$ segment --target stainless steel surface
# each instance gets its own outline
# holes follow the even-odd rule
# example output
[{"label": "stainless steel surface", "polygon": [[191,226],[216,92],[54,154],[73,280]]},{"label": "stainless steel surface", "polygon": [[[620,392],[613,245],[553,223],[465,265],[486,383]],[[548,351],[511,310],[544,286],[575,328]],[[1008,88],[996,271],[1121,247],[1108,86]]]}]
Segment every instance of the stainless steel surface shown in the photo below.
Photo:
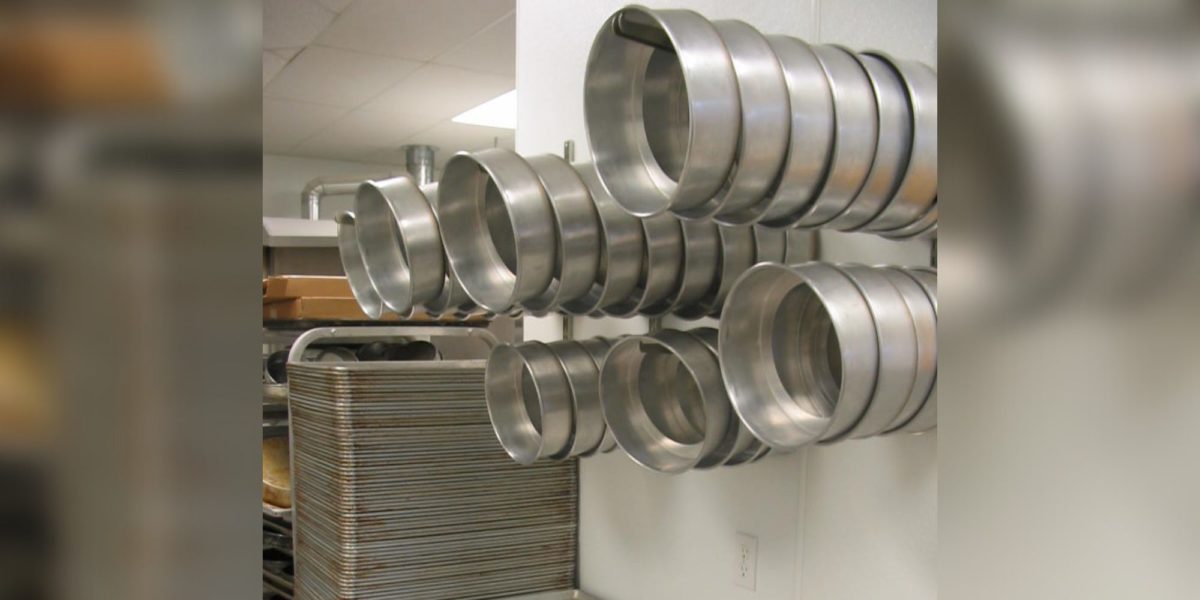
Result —
[{"label": "stainless steel surface", "polygon": [[644,310],[655,313],[662,309],[658,305],[678,286],[683,260],[683,238],[679,220],[669,213],[640,219],[644,244],[641,271],[635,288],[629,296],[603,310],[604,314],[616,317],[632,316]]},{"label": "stainless steel surface", "polygon": [[422,144],[404,145],[403,148],[405,155],[405,168],[419,186],[423,186],[433,183],[435,162],[436,147]]},{"label": "stainless steel surface", "polygon": [[[897,428],[893,429],[888,433],[921,433],[937,427],[937,407],[936,374],[933,385],[928,396],[912,420]],[[917,268],[905,270],[921,285],[934,309],[935,317],[937,312],[937,277],[935,269]]]},{"label": "stainless steel surface", "polygon": [[918,367],[918,340],[915,322],[907,303],[899,290],[885,273],[886,269],[879,269],[857,265],[837,267],[848,275],[862,293],[871,312],[878,340],[878,367],[874,390],[869,403],[859,420],[844,436],[851,438],[864,438],[882,433],[889,428],[913,393]]},{"label": "stainless steel surface", "polygon": [[754,220],[763,219],[769,220],[782,219],[800,212],[814,200],[824,181],[834,144],[835,129],[833,99],[829,81],[811,47],[801,40],[784,36],[767,36],[784,70],[788,89],[792,128],[785,163],[779,179],[770,195],[770,202],[750,209]]},{"label": "stainless steel surface", "polygon": [[729,399],[721,382],[716,358],[698,338],[679,331],[663,330],[648,336],[632,336],[616,342],[608,354],[601,371],[601,400],[606,421],[620,447],[636,462],[650,469],[670,473],[678,473],[694,467],[717,448],[723,439],[730,416]]},{"label": "stainless steel surface", "polygon": [[873,88],[865,70],[848,49],[829,45],[817,45],[812,47],[828,78],[834,101],[835,139],[829,170],[817,198],[803,211],[792,215],[780,215],[777,219],[769,215],[764,223],[788,224],[803,227],[817,227],[826,223],[848,208],[863,186],[873,163],[878,139],[879,115]]},{"label": "stainless steel surface", "polygon": [[449,600],[499,598],[570,589],[575,579],[578,480],[574,462],[549,463],[526,467],[513,464],[494,441],[484,402],[484,362],[479,360],[414,363],[345,363],[338,365],[291,363],[289,376],[293,419],[293,475],[295,486],[296,589],[301,598],[399,598],[418,600]]},{"label": "stainless steel surface", "polygon": [[685,10],[654,10],[632,5],[616,12],[603,24],[591,47],[585,75],[584,104],[588,138],[600,177],[618,202],[634,215],[647,216],[670,210],[694,208],[706,202],[723,187],[736,153],[740,121],[740,102],[733,62],[714,26],[698,13]]},{"label": "stainless steel surface", "polygon": [[[592,338],[580,341],[591,355],[598,369],[602,369],[606,357],[608,352],[611,347],[612,341],[604,338]],[[583,455],[586,456],[596,453],[609,453],[615,450],[617,446],[615,439],[605,423],[603,438],[599,446],[590,453]]]},{"label": "stainless steel surface", "polygon": [[541,295],[549,286],[554,273],[556,239],[553,212],[536,174],[524,159],[509,150],[490,149],[472,153],[459,153],[447,161],[439,187],[439,219],[448,234],[444,240],[446,252],[467,294],[481,307],[498,313],[507,312],[523,302]]},{"label": "stainless steel surface", "polygon": [[[425,302],[424,307],[428,313],[435,316],[448,313],[467,314],[478,308],[466,293],[457,275],[454,271],[453,266],[445,255],[443,242],[442,256],[445,272],[445,278],[439,295],[435,298]],[[439,231],[441,231],[440,217],[438,217],[439,183],[431,183],[420,187],[433,210],[435,218],[438,222]]]},{"label": "stainless steel surface", "polygon": [[794,229],[786,230],[786,243],[785,254],[783,263],[791,265],[807,262],[818,258],[818,238],[814,232]]},{"label": "stainless steel surface", "polygon": [[591,194],[599,219],[601,231],[600,246],[600,260],[595,280],[587,294],[575,300],[564,303],[561,308],[567,313],[575,315],[591,315],[628,297],[635,291],[642,268],[643,236],[641,222],[623,210],[603,187],[593,166],[588,164],[576,165],[577,170]]},{"label": "stainless steel surface", "polygon": [[540,459],[563,459],[571,449],[573,418],[571,387],[562,363],[553,351],[542,342],[527,342],[522,344],[497,346],[488,358],[485,378],[487,407],[496,436],[510,457],[520,464],[529,465]]},{"label": "stainless steel surface", "polygon": [[912,315],[917,337],[916,344],[917,366],[916,376],[911,393],[901,410],[888,426],[888,431],[909,422],[924,404],[932,391],[937,372],[937,341],[936,314],[931,301],[925,290],[912,275],[900,268],[889,268],[879,270],[900,292]]},{"label": "stainless steel surface", "polygon": [[336,217],[339,251],[344,272],[352,292],[360,307],[369,318],[378,319],[383,315],[384,307],[382,300],[371,282],[359,252],[354,213],[344,212]]},{"label": "stainless steel surface", "polygon": [[554,217],[557,243],[554,279],[542,295],[524,302],[525,309],[535,312],[551,310],[565,302],[577,299],[587,294],[596,278],[600,260],[600,224],[596,209],[587,186],[567,161],[552,155],[540,155],[528,159],[529,164],[537,175],[550,200]]},{"label": "stainless steel surface", "polygon": [[938,218],[938,206],[935,198],[933,203],[923,215],[909,225],[877,232],[880,236],[898,240],[928,237],[933,237],[936,233]]},{"label": "stainless steel surface", "polygon": [[753,232],[755,247],[755,263],[766,262],[783,263],[787,252],[787,244],[789,231],[761,226],[753,226]]},{"label": "stainless steel surface", "polygon": [[[606,429],[599,397],[599,367],[588,347],[582,342],[566,340],[547,344],[559,360],[565,372],[570,389],[573,411],[573,431],[568,456],[580,456],[596,451],[603,439]],[[608,342],[599,338],[587,341],[589,345],[600,344],[606,351]]]},{"label": "stainless steel surface", "polygon": [[862,228],[867,231],[882,231],[906,226],[925,214],[937,196],[937,74],[930,67],[914,61],[898,60],[879,52],[865,53],[876,56],[894,67],[905,84],[913,121],[913,134],[910,158],[901,181],[891,201],[881,214]]},{"label": "stainless steel surface", "polygon": [[794,448],[843,433],[855,424],[871,398],[878,364],[878,345],[870,312],[860,292],[845,275],[833,267],[819,263],[789,266],[760,263],[743,275],[730,294],[720,328],[720,366],[731,401],[738,415],[755,436],[775,448]]},{"label": "stainless steel surface", "polygon": [[355,202],[359,250],[369,277],[384,303],[392,311],[402,315],[410,314],[415,307],[438,297],[446,280],[444,253],[438,222],[429,201],[411,177],[402,176],[384,180],[363,182],[359,187]]},{"label": "stainless steel surface", "polygon": [[865,183],[855,198],[843,212],[822,226],[833,229],[851,230],[863,226],[882,211],[898,188],[903,172],[909,161],[912,143],[912,120],[905,87],[898,74],[888,63],[872,55],[854,54],[865,70],[871,83],[878,109],[879,133],[875,156]]},{"label": "stainless steel surface", "polygon": [[735,280],[755,263],[755,244],[751,226],[736,226],[718,225],[718,235],[719,257],[716,263],[716,270],[711,284],[701,297],[691,305],[681,307],[675,311],[676,316],[686,319],[696,319],[720,314],[725,299]]},{"label": "stainless steel surface", "polygon": [[[696,464],[696,469],[705,469],[725,465],[733,466],[746,461],[734,460],[744,456],[748,458],[753,455],[749,452],[752,446],[761,444],[745,426],[731,409],[729,421],[726,427],[725,433],[720,443],[715,450]],[[718,329],[705,327],[689,330],[685,332],[695,337],[705,344],[714,357],[719,359],[718,345],[719,339]]]},{"label": "stainless steel surface", "polygon": [[681,221],[684,245],[682,272],[679,284],[663,303],[643,312],[653,317],[694,306],[714,284],[718,274],[718,264],[721,259],[721,249],[718,226],[709,220],[700,221]]},{"label": "stainless steel surface", "polygon": [[743,210],[761,203],[778,175],[786,155],[791,119],[788,109],[788,92],[781,66],[766,38],[753,27],[741,21],[715,21],[715,26],[732,60],[739,92],[741,125],[733,167],[727,180],[718,193],[702,204],[690,209],[677,209],[675,213],[684,218],[698,218],[719,215],[718,220],[731,224],[745,223]]}]

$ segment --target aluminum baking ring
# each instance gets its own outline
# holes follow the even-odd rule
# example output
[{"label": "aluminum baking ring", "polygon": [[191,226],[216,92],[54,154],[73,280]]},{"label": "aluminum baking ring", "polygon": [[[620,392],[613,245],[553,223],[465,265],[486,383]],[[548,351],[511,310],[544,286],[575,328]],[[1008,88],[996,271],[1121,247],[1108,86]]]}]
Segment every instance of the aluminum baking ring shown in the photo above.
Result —
[{"label": "aluminum baking ring", "polygon": [[566,373],[555,354],[542,342],[528,342],[520,345],[501,345],[494,348],[489,356],[485,372],[485,398],[490,418],[497,437],[507,453],[518,463],[528,465],[539,459],[554,457],[569,449],[572,424],[571,392]]},{"label": "aluminum baking ring", "polygon": [[725,222],[757,222],[762,219],[775,220],[799,213],[810,204],[819,192],[826,177],[834,146],[835,124],[833,97],[829,81],[813,49],[801,40],[785,36],[767,36],[783,68],[787,84],[791,119],[791,129],[785,162],[779,177],[768,196],[770,200],[745,210],[745,214],[721,216]]},{"label": "aluminum baking ring", "polygon": [[604,23],[592,44],[585,73],[584,104],[587,135],[600,178],[622,207],[636,216],[648,216],[671,210],[684,210],[703,204],[721,189],[735,157],[740,125],[740,101],[733,63],[715,27],[704,17],[690,10],[653,10],[637,5],[618,10]]},{"label": "aluminum baking ring", "polygon": [[835,140],[828,172],[816,198],[801,211],[785,215],[769,211],[762,223],[769,225],[815,228],[823,225],[847,209],[864,185],[874,160],[878,140],[879,116],[874,90],[865,69],[848,49],[830,45],[817,45],[812,48],[829,80],[834,102]]},{"label": "aluminum baking ring", "polygon": [[899,240],[920,238],[929,235],[930,232],[936,232],[938,220],[938,208],[936,198],[934,202],[929,208],[925,214],[909,225],[894,229],[876,232],[881,236],[886,238]]},{"label": "aluminum baking ring", "polygon": [[902,426],[911,420],[923,405],[932,391],[937,371],[937,336],[936,315],[924,287],[920,285],[914,276],[899,268],[884,268],[879,270],[900,292],[912,315],[917,335],[916,339],[917,371],[911,394],[904,404],[901,410],[885,429],[889,430]]},{"label": "aluminum baking ring", "polygon": [[642,270],[643,236],[641,221],[623,210],[603,187],[593,166],[588,164],[576,165],[576,170],[591,193],[600,223],[600,259],[595,278],[588,293],[581,297],[561,305],[562,310],[573,315],[591,315],[628,297],[635,291]]},{"label": "aluminum baking ring", "polygon": [[713,217],[722,213],[736,214],[763,201],[782,168],[790,133],[791,116],[788,110],[788,91],[781,65],[766,38],[753,27],[741,21],[730,20],[713,22],[732,60],[739,92],[741,126],[733,165],[728,177],[719,191],[703,203],[693,208],[673,210],[678,216],[691,219]]},{"label": "aluminum baking ring", "polygon": [[861,291],[871,312],[878,340],[879,362],[874,391],[870,402],[856,424],[847,432],[837,437],[826,437],[821,441],[828,442],[849,438],[858,439],[874,436],[887,430],[912,395],[916,382],[919,358],[916,325],[907,303],[900,291],[882,271],[887,270],[858,265],[844,265],[837,268],[846,274]]},{"label": "aluminum baking ring", "polygon": [[[872,396],[878,363],[878,343],[870,311],[860,291],[841,271],[820,262],[793,266],[759,263],[744,274],[731,290],[719,329],[720,368],[733,406],[744,424],[758,439],[775,448],[796,448],[849,430],[857,421]],[[831,340],[837,342],[837,353],[832,348],[820,349],[830,363],[814,369],[812,352]],[[840,359],[840,369],[834,369],[834,357]]]},{"label": "aluminum baking ring", "polygon": [[550,285],[542,295],[524,302],[524,308],[533,312],[542,312],[554,309],[565,302],[577,299],[587,294],[595,280],[599,264],[600,244],[600,227],[596,209],[587,186],[569,163],[557,156],[548,154],[526,159],[537,175],[550,201],[555,222],[557,244],[554,277]]},{"label": "aluminum baking ring", "polygon": [[887,63],[875,56],[853,54],[866,72],[873,90],[878,112],[878,139],[873,162],[866,180],[858,194],[842,213],[821,226],[830,229],[852,230],[868,223],[885,208],[897,189],[908,162],[912,143],[912,123],[906,89],[897,72]]},{"label": "aluminum baking ring", "polygon": [[[588,352],[598,373],[603,364],[604,359],[611,345],[610,341],[605,338],[596,337],[578,341],[580,345]],[[617,447],[615,440],[609,432],[601,411],[600,420],[602,431],[602,437],[600,443],[594,448],[579,455],[583,458],[599,453],[607,453],[612,451]],[[598,395],[599,381],[597,377],[596,385]]]},{"label": "aluminum baking ring", "polygon": [[571,393],[574,421],[573,432],[566,456],[578,456],[596,451],[603,439],[606,428],[600,404],[599,393],[599,369],[591,353],[579,341],[565,340],[547,344],[559,360],[566,374]]},{"label": "aluminum baking ring", "polygon": [[683,261],[683,239],[679,219],[668,213],[640,219],[642,228],[644,245],[641,270],[638,282],[630,296],[602,311],[606,315],[616,317],[627,317],[635,315],[647,308],[655,309],[678,285]]},{"label": "aluminum baking ring", "polygon": [[353,295],[364,313],[371,319],[380,319],[384,312],[384,306],[367,273],[359,250],[354,212],[342,212],[335,219],[337,226],[337,239],[341,263]]},{"label": "aluminum baking ring", "polygon": [[712,315],[719,315],[729,291],[738,277],[755,264],[755,244],[751,226],[736,226],[718,225],[718,232],[720,255],[713,281],[705,295],[693,304],[677,310],[675,314],[683,319],[696,319]]},{"label": "aluminum baking ring", "polygon": [[680,221],[683,243],[683,253],[678,282],[663,300],[641,311],[644,315],[653,317],[662,316],[691,305],[698,301],[712,285],[717,273],[717,266],[720,256],[720,244],[717,224],[706,220]]},{"label": "aluminum baking ring", "polygon": [[779,229],[756,225],[753,229],[753,233],[755,245],[755,263],[766,262],[782,263],[786,255],[787,247],[788,230]]},{"label": "aluminum baking ring", "polygon": [[[892,429],[887,433],[921,433],[937,427],[937,401],[936,374],[933,387],[925,401],[912,420],[899,427]],[[936,271],[926,268],[915,268],[904,270],[920,283],[937,315],[937,280]]]},{"label": "aluminum baking ring", "polygon": [[916,61],[898,60],[880,52],[872,51],[865,54],[876,56],[890,65],[897,71],[905,85],[910,106],[913,129],[912,145],[909,160],[900,183],[887,207],[871,221],[860,229],[866,231],[882,231],[905,226],[920,218],[934,202],[937,194],[937,74],[929,67]]},{"label": "aluminum baking ring", "polygon": [[385,304],[397,314],[410,314],[415,307],[435,298],[441,293],[445,280],[444,256],[439,226],[430,202],[411,178],[406,175],[377,181],[366,181],[359,186],[355,198],[355,210],[358,232],[358,242],[367,272]]},{"label": "aluminum baking ring", "polygon": [[[761,444],[740,421],[736,414],[731,412],[725,435],[717,449],[707,457],[697,464],[696,468],[701,469],[730,464],[735,457],[746,457],[741,461],[732,464],[739,464],[753,455],[752,448],[756,443],[761,447]],[[702,341],[715,358],[719,358],[718,346],[719,336],[717,329],[709,327],[692,329],[685,332]]]},{"label": "aluminum baking ring", "polygon": [[[449,234],[443,238],[446,252],[466,292],[479,306],[497,313],[506,312],[523,302],[541,295],[549,286],[554,273],[556,240],[553,212],[537,175],[525,160],[509,150],[489,149],[472,153],[458,153],[446,163],[439,187],[439,213],[441,224]],[[506,241],[507,235],[512,237],[511,247]]]},{"label": "aluminum baking ring", "polygon": [[[443,283],[441,293],[435,298],[424,303],[424,307],[429,314],[435,316],[447,313],[452,313],[463,315],[476,308],[474,303],[464,291],[450,261],[445,257],[444,244],[441,252],[446,276]],[[435,219],[437,219],[439,231],[441,231],[440,219],[438,215],[439,198],[438,193],[439,183],[434,182],[419,186],[433,210]]]},{"label": "aluminum baking ring", "polygon": [[662,330],[648,336],[632,336],[616,342],[608,354],[601,372],[601,400],[606,420],[618,444],[635,462],[656,471],[677,473],[691,469],[720,444],[730,417],[729,401],[720,379],[716,358],[700,340],[683,332],[672,330]]}]

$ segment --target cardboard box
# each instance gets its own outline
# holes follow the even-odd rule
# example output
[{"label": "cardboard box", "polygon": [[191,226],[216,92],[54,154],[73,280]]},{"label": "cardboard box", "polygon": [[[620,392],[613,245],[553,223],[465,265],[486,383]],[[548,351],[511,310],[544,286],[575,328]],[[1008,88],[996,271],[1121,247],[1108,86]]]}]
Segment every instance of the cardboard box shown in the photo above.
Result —
[{"label": "cardboard box", "polygon": [[306,297],[329,298],[346,298],[353,299],[353,295],[347,280],[344,276],[271,276],[263,280],[263,290],[264,303],[286,299],[293,299]]}]

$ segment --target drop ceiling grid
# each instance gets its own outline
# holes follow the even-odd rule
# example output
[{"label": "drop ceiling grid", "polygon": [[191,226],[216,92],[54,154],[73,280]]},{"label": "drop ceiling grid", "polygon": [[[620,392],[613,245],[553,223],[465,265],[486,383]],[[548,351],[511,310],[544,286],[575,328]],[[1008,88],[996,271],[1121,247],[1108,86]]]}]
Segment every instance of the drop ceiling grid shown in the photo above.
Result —
[{"label": "drop ceiling grid", "polygon": [[515,0],[443,0],[435,3],[418,0],[265,0],[264,7],[264,149],[271,152],[347,160],[399,163],[404,159],[398,148],[407,143],[429,143],[440,147],[439,164],[456,151],[496,145],[512,148],[515,139],[511,130],[465,125],[449,120],[460,113],[515,87]]}]

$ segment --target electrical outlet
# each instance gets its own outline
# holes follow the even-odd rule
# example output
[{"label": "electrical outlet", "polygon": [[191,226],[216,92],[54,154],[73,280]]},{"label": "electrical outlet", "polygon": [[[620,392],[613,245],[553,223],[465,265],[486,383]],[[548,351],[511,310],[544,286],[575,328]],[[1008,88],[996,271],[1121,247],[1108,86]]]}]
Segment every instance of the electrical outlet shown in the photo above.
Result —
[{"label": "electrical outlet", "polygon": [[735,584],[739,587],[754,591],[756,587],[757,545],[757,537],[739,532],[736,537],[736,561]]}]

